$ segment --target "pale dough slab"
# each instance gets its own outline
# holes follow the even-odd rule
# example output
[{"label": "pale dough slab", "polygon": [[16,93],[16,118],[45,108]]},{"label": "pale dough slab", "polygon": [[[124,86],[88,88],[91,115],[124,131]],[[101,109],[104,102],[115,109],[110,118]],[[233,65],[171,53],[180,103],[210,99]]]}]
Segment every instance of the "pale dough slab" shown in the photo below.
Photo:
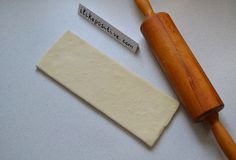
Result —
[{"label": "pale dough slab", "polygon": [[108,57],[104,55],[70,32],[67,32],[48,52],[42,59],[37,66],[41,70],[74,93],[82,98],[116,122],[138,137],[149,146],[152,146],[170,121],[177,109],[179,104],[175,99],[165,95],[150,85],[142,79],[131,73]]}]

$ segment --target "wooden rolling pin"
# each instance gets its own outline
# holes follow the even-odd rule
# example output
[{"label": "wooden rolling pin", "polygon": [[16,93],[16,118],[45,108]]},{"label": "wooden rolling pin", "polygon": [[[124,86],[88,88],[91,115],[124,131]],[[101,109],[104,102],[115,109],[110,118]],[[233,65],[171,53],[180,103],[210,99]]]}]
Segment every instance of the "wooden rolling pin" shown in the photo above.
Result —
[{"label": "wooden rolling pin", "polygon": [[185,41],[178,30],[171,18],[167,13],[163,12],[158,13],[154,13],[150,4],[148,0],[135,0],[136,4],[138,7],[146,17],[145,21],[141,24],[141,31],[148,43],[152,49],[155,57],[160,65],[176,94],[186,110],[190,115],[195,122],[203,121],[209,123],[214,134],[219,144],[227,157],[231,160],[236,160],[236,145],[233,140],[220,122],[218,116],[218,112],[222,109],[224,105],[217,93],[199,64]]}]

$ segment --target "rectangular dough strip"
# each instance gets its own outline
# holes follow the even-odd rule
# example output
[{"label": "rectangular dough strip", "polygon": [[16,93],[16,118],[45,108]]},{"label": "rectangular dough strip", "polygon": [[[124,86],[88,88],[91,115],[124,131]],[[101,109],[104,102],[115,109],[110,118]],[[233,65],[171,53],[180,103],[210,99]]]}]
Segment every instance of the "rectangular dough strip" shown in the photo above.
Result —
[{"label": "rectangular dough strip", "polygon": [[84,99],[94,107],[109,117],[117,123],[142,140],[146,144],[149,146],[153,145],[169,122],[176,111],[179,104],[176,100],[163,94],[145,81],[137,76],[131,73],[108,57],[103,54],[70,32],[66,32],[63,36],[45,55],[38,64],[37,67],[51,77],[78,96]]}]

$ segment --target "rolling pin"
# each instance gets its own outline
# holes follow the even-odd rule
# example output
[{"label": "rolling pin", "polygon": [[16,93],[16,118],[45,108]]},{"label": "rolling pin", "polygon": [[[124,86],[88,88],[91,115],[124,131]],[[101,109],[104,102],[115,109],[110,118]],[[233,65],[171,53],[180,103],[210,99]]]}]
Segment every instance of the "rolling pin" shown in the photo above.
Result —
[{"label": "rolling pin", "polygon": [[217,93],[190,49],[178,30],[168,13],[162,12],[158,13],[154,13],[148,0],[135,0],[136,4],[146,18],[145,19],[140,28],[142,33],[152,50],[154,55],[166,76],[169,82],[183,106],[195,122],[208,122],[220,146],[227,157],[231,160],[236,160],[236,145],[229,134],[220,122],[218,112],[225,106]]}]

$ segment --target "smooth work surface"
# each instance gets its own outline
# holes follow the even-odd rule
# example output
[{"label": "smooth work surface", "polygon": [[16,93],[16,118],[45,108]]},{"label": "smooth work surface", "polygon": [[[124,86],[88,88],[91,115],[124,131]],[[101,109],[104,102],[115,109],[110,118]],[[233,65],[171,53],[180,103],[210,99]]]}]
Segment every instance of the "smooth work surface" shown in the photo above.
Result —
[{"label": "smooth work surface", "polygon": [[[181,106],[173,120],[158,142],[152,149],[148,149],[138,141],[103,116],[93,110],[90,106],[71,94],[36,70],[35,66],[43,55],[67,30],[71,30],[99,50],[132,72],[138,75],[168,95],[175,96],[158,65],[153,58],[139,28],[143,18],[132,0],[118,0],[114,1],[106,0],[76,0],[72,1],[64,0],[59,1],[53,0],[42,1],[30,0],[21,1],[13,0],[0,0],[0,156],[0,160],[51,159],[59,160],[70,159],[115,159],[129,160],[127,159],[148,160],[161,159],[165,160],[174,159],[199,159],[206,160],[225,159],[208,127],[202,124],[194,124],[189,118]],[[172,1],[168,0],[151,1],[155,11],[165,11],[170,14],[225,104],[225,108],[220,113],[222,121],[235,140],[236,138],[236,103],[235,99],[236,83],[236,30],[236,0],[207,0],[203,1],[187,0]],[[77,14],[79,1],[90,9],[139,43],[140,49],[136,55],[132,53],[85,20]]]}]

